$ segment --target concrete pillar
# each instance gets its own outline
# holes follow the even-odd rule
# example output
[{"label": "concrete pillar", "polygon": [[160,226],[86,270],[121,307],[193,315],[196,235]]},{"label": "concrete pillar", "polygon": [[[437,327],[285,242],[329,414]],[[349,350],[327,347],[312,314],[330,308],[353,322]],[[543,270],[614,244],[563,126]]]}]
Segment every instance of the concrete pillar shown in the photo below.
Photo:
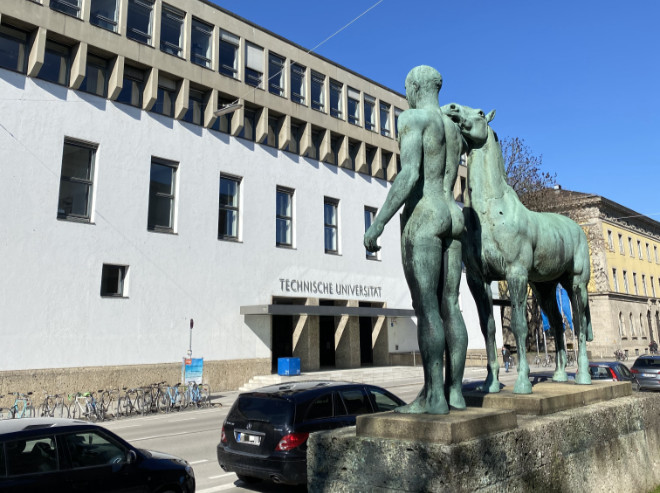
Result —
[{"label": "concrete pillar", "polygon": [[350,158],[349,153],[349,138],[346,136],[341,136],[341,143],[338,154],[338,163],[334,163],[339,167],[346,168],[350,168],[351,166]]},{"label": "concrete pillar", "polygon": [[360,140],[359,145],[359,149],[355,161],[355,171],[365,174],[369,174],[369,169],[368,164],[366,158],[366,146],[364,142]]},{"label": "concrete pillar", "polygon": [[32,33],[29,42],[29,55],[28,60],[27,75],[31,77],[36,77],[41,69],[43,65],[45,57],[45,48],[47,31],[44,27],[40,27]]},{"label": "concrete pillar", "polygon": [[148,70],[148,74],[145,83],[143,98],[143,109],[148,112],[153,106],[157,100],[158,90],[158,84],[159,70],[156,68],[152,68]]},{"label": "concrete pillar", "polygon": [[[360,346],[359,317],[353,316],[343,315],[339,317],[335,317],[336,322],[335,335],[335,366],[338,368],[356,368],[360,367]],[[348,300],[345,306],[354,307],[360,306],[358,300]]]},{"label": "concrete pillar", "polygon": [[238,102],[241,106],[233,112],[231,123],[231,135],[236,137],[240,134],[243,129],[244,125],[245,112],[244,111],[244,105],[245,101],[243,99],[239,99]]},{"label": "concrete pillar", "polygon": [[371,162],[371,175],[372,177],[384,179],[385,178],[385,174],[383,170],[382,161],[382,157],[381,150],[377,147],[373,153],[373,158]]},{"label": "concrete pillar", "polygon": [[386,173],[386,179],[389,181],[393,181],[396,176],[397,172],[397,157],[396,153],[392,153],[390,156],[389,162],[383,164],[386,168],[387,172]]},{"label": "concrete pillar", "polygon": [[387,325],[388,321],[385,316],[379,316],[374,318],[372,333],[373,364],[379,366],[386,366],[390,364],[388,341],[388,329]]},{"label": "concrete pillar", "polygon": [[115,101],[123,88],[124,69],[125,59],[123,56],[119,55],[114,60],[110,69],[110,74],[108,84],[108,99]]},{"label": "concrete pillar", "polygon": [[282,119],[279,132],[278,139],[278,149],[283,150],[287,149],[287,148],[290,143],[292,138],[291,125],[291,119],[290,115],[285,115]]},{"label": "concrete pillar", "polygon": [[328,130],[322,129],[323,135],[319,152],[319,156],[317,156],[318,161],[327,162],[331,161],[332,156],[331,137],[331,132]]},{"label": "concrete pillar", "polygon": [[[294,328],[292,345],[293,349],[292,353],[294,357],[300,357],[301,371],[312,371],[320,369],[319,343],[319,316],[303,315],[293,317]],[[319,298],[308,298],[305,303],[306,306],[319,306]]]},{"label": "concrete pillar", "polygon": [[174,118],[178,120],[182,119],[185,115],[188,109],[189,105],[189,97],[190,81],[187,79],[182,79],[178,85],[178,89],[176,95],[174,111]]},{"label": "concrete pillar", "polygon": [[72,48],[72,59],[69,83],[69,87],[73,89],[78,89],[85,78],[86,70],[87,48],[88,47],[87,43],[80,42],[76,46]]},{"label": "concrete pillar", "polygon": [[268,126],[269,112],[267,107],[264,107],[257,111],[256,119],[255,138],[255,142],[260,143],[264,141],[268,136]]},{"label": "concrete pillar", "polygon": [[312,144],[312,127],[310,123],[304,123],[304,127],[300,141],[299,155],[304,157],[309,155],[313,147]]},{"label": "concrete pillar", "polygon": [[218,91],[212,88],[205,97],[204,118],[203,123],[206,128],[212,127],[215,122],[216,118],[217,118],[214,113],[218,107]]}]

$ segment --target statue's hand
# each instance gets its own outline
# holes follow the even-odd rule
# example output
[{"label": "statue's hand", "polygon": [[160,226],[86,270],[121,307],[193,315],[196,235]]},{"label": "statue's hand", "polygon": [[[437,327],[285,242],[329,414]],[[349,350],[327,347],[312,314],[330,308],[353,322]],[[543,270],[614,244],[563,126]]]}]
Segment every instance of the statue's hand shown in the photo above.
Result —
[{"label": "statue's hand", "polygon": [[378,239],[382,233],[384,228],[380,223],[374,222],[368,229],[364,236],[364,245],[367,250],[371,252],[376,252],[380,250],[380,246],[376,243]]}]

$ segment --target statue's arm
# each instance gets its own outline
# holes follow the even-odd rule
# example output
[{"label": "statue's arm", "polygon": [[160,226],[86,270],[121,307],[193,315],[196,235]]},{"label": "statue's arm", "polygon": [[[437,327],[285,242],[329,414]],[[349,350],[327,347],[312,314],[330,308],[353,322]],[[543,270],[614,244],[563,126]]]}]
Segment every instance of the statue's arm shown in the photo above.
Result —
[{"label": "statue's arm", "polygon": [[422,124],[410,114],[404,111],[399,120],[401,163],[401,170],[397,175],[383,205],[372,224],[365,234],[364,243],[367,250],[374,252],[380,249],[376,241],[383,231],[385,226],[403,205],[411,193],[419,179],[423,153]]}]

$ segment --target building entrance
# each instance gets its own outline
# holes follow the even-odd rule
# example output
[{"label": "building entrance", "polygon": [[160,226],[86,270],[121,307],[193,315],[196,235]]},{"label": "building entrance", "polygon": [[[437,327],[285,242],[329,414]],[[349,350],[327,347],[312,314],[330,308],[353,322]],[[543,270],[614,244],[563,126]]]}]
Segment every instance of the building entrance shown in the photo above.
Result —
[{"label": "building entrance", "polygon": [[292,340],[293,342],[293,316],[287,315],[274,315],[272,318],[272,371],[277,373],[278,365],[278,358],[288,357],[292,357],[293,349]]},{"label": "building entrance", "polygon": [[[336,324],[334,316],[319,316],[319,362],[321,367],[336,367],[335,352],[335,336]],[[326,300],[321,300],[319,305],[326,306],[333,306],[334,302]]]}]

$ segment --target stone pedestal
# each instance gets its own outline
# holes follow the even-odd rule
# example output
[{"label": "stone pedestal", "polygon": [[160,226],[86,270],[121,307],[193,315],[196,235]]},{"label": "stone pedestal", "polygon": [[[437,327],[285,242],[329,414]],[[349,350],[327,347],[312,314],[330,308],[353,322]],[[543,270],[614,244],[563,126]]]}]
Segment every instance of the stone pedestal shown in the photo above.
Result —
[{"label": "stone pedestal", "polygon": [[[627,392],[626,384],[573,386],[564,402],[576,401],[580,392],[587,402],[595,389],[604,398],[598,402],[544,415],[545,410],[556,405],[557,396],[548,390],[545,399],[503,395],[499,405],[511,399],[541,403],[533,406],[542,412],[517,414],[517,426],[501,431],[490,431],[459,441],[431,438],[444,435],[429,427],[431,422],[441,422],[440,427],[460,429],[461,412],[453,411],[447,416],[419,417],[419,426],[415,427],[413,417],[401,418],[400,423],[393,422],[390,413],[382,414],[383,425],[376,425],[379,416],[362,418],[357,428],[348,428],[311,434],[308,446],[308,488],[309,492],[466,492],[562,492],[625,491],[629,493],[648,493],[660,483],[660,394],[643,393],[608,399],[606,393]],[[402,431],[400,438],[387,438],[396,434],[385,430],[393,428]],[[467,421],[473,416],[472,412],[462,414]],[[499,410],[477,409],[481,412],[503,412]]]}]

